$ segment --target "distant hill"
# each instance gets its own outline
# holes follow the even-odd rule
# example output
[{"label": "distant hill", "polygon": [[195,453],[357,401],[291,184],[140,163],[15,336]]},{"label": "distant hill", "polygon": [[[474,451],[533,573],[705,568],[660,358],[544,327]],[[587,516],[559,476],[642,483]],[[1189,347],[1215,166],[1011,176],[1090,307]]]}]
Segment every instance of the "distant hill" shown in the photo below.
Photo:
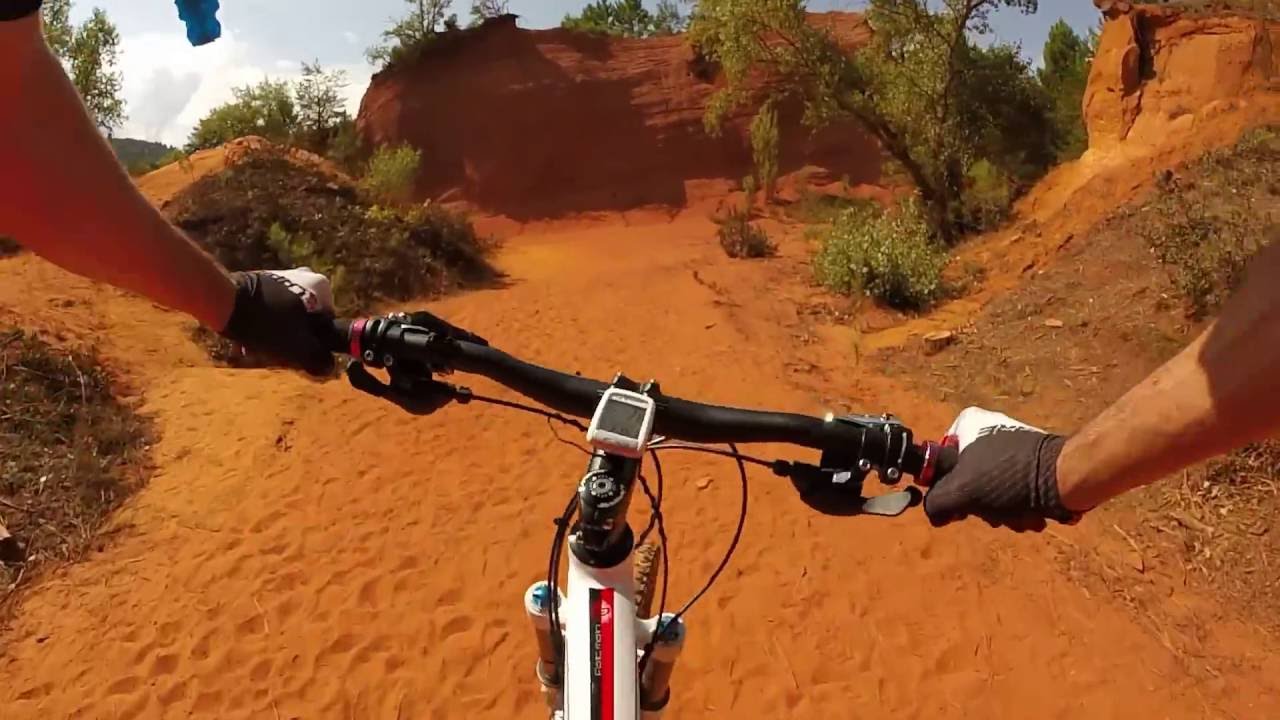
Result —
[{"label": "distant hill", "polygon": [[164,157],[174,152],[176,148],[160,143],[143,140],[127,138],[110,138],[111,146],[123,165],[131,169],[151,166]]}]

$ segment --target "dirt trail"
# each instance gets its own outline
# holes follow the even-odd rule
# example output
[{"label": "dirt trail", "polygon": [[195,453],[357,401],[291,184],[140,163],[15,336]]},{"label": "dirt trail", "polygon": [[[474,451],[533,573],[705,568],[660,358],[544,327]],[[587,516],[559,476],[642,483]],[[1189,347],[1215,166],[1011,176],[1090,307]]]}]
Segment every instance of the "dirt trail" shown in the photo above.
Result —
[{"label": "dirt trail", "polygon": [[[140,388],[161,430],[153,482],[122,512],[120,537],[90,561],[58,574],[29,596],[0,656],[4,718],[223,717],[500,718],[541,716],[520,594],[543,570],[554,517],[576,478],[581,458],[554,441],[543,422],[496,409],[454,406],[428,418],[410,418],[337,382],[321,385],[281,372],[218,370],[205,365],[184,338],[181,318],[64,275],[29,257],[0,264],[0,308],[40,327],[76,327],[70,336],[96,338]],[[1056,718],[1255,718],[1280,716],[1279,671],[1261,666],[1263,646],[1237,641],[1219,678],[1197,676],[1110,598],[1089,597],[1054,570],[1044,537],[1014,537],[971,525],[933,532],[917,511],[895,521],[826,518],[809,511],[778,480],[756,473],[751,482],[752,509],[742,547],[723,579],[694,614],[671,717]],[[786,300],[806,291],[782,284],[769,264],[731,263],[720,252],[708,221],[686,217],[665,225],[565,227],[512,239],[500,259],[511,286],[436,302],[431,307],[529,359],[602,377],[619,368],[660,378],[669,392],[725,402],[817,412],[823,398],[853,398],[865,410],[892,409],[928,434],[938,434],[951,411],[849,370],[839,348],[795,343],[799,318]],[[730,465],[679,457],[667,464],[674,598],[688,597],[716,564],[734,525],[738,490]],[[803,251],[788,243],[784,264]],[[703,491],[694,480],[715,478]]]}]

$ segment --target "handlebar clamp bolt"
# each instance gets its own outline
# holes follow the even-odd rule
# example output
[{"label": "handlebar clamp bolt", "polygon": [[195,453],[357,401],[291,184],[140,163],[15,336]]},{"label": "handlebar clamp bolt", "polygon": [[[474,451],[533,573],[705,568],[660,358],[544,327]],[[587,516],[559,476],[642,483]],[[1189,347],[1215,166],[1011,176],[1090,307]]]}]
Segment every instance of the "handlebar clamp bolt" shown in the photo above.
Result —
[{"label": "handlebar clamp bolt", "polygon": [[891,467],[886,470],[886,476],[890,483],[897,483],[901,478],[901,471],[897,468]]},{"label": "handlebar clamp bolt", "polygon": [[858,469],[864,473],[870,472],[872,468],[871,462],[865,458],[863,458],[858,461]]},{"label": "handlebar clamp bolt", "polygon": [[371,350],[367,350],[362,353],[363,358],[366,363],[372,363],[374,359],[374,354]]},{"label": "handlebar clamp bolt", "polygon": [[389,354],[384,354],[382,361],[385,367],[390,368],[394,363],[394,357]]}]

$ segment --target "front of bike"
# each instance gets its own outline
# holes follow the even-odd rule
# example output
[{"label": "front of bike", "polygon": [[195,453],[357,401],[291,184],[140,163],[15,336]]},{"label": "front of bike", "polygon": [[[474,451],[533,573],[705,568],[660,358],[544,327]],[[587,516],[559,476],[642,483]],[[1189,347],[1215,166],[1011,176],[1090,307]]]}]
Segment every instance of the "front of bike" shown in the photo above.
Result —
[{"label": "front of bike", "polygon": [[[813,417],[702,404],[666,395],[655,381],[639,383],[619,374],[609,384],[528,364],[490,346],[481,338],[424,312],[334,323],[334,349],[352,355],[346,374],[354,387],[425,415],[448,403],[486,402],[531,412],[580,429],[590,447],[586,468],[556,525],[545,577],[528,588],[523,599],[539,647],[536,674],[554,719],[567,720],[660,719],[671,699],[670,682],[688,631],[683,618],[726,568],[741,535],[747,508],[746,465],[762,466],[791,481],[808,505],[829,514],[897,516],[921,499],[915,488],[871,498],[863,497],[864,480],[873,470],[890,486],[911,474],[922,486],[938,480],[955,465],[956,452],[933,443],[915,444],[911,430],[890,416]],[[738,528],[721,562],[701,590],[674,612],[667,612],[666,534],[662,516],[663,481],[660,454],[674,451],[711,453],[735,460],[743,485]],[[456,371],[486,376],[550,409],[480,395],[437,379]],[[818,464],[757,458],[738,451],[737,443],[787,443],[822,451]],[[638,487],[649,504],[650,520],[638,536],[628,522],[628,510]],[[386,369],[389,380],[383,383],[365,367]],[[652,466],[656,485],[649,484],[645,460]]]}]

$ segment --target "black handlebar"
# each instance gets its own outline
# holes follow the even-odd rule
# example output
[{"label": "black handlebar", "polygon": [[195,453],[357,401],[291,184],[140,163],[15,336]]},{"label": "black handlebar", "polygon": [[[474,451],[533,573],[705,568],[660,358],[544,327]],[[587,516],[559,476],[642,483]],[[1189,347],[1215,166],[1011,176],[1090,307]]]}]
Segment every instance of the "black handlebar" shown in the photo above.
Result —
[{"label": "black handlebar", "polygon": [[[890,418],[819,418],[789,413],[759,411],[698,403],[654,392],[657,409],[654,424],[655,435],[697,443],[787,443],[862,459],[883,470],[890,469],[913,475],[919,484],[929,485],[949,472],[957,460],[957,451],[932,443],[914,444],[911,431]],[[481,338],[432,318],[433,327],[422,327],[392,318],[334,322],[333,351],[348,353],[368,365],[390,368],[397,363],[413,362],[435,372],[464,372],[484,376],[560,413],[590,419],[603,392],[610,386],[606,383],[541,367],[521,360],[490,346]]]}]

